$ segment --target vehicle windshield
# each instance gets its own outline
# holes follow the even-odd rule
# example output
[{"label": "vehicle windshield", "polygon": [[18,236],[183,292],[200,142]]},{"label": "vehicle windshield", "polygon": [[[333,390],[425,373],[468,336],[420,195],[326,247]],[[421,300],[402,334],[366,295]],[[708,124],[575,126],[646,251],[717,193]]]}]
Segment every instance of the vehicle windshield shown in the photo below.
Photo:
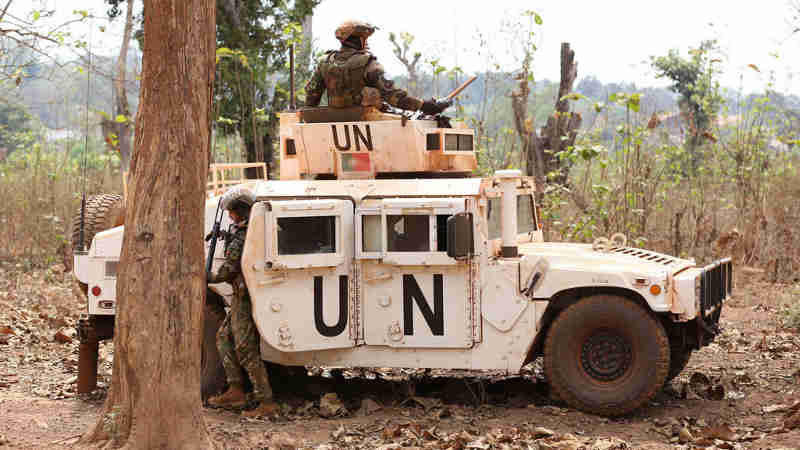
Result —
[{"label": "vehicle windshield", "polygon": [[[533,196],[529,194],[517,196],[517,233],[522,234],[537,230],[538,226],[536,220]],[[501,237],[501,204],[502,200],[499,196],[494,198],[489,198],[488,209],[488,223],[489,239],[496,239]]]}]

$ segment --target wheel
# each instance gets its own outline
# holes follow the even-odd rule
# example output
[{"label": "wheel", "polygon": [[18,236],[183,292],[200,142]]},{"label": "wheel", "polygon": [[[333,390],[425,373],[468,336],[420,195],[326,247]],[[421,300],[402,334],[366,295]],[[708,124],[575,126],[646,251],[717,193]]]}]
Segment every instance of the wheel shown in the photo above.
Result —
[{"label": "wheel", "polygon": [[688,363],[692,354],[692,350],[680,346],[672,345],[670,353],[670,364],[668,373],[664,384],[668,383],[681,373]]},{"label": "wheel", "polygon": [[[101,194],[90,196],[86,201],[84,224],[84,244],[87,249],[91,244],[93,238],[97,233],[122,225],[124,221],[125,211],[125,207],[122,196],[115,194]],[[72,244],[71,249],[73,253],[78,250],[81,244],[80,240],[81,220],[81,208],[79,206],[72,220]],[[87,293],[87,285],[78,281],[78,286],[85,297]]]},{"label": "wheel", "polygon": [[226,315],[224,307],[224,299],[214,291],[207,289],[204,311],[202,351],[201,364],[201,397],[204,402],[211,397],[223,391],[227,385],[227,380],[221,358],[216,345],[216,335]]},{"label": "wheel", "polygon": [[556,394],[570,406],[590,413],[609,416],[624,415],[644,405],[662,388],[668,372],[670,360],[670,347],[666,333],[661,323],[648,311],[631,299],[613,295],[597,295],[582,299],[568,307],[557,316],[550,328],[545,341],[544,356],[545,374]]}]

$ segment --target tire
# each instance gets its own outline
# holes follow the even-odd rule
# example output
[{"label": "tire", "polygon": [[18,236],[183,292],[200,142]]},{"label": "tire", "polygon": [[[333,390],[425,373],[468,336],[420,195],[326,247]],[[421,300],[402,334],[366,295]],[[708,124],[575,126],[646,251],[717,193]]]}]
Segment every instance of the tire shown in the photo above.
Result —
[{"label": "tire", "polygon": [[692,349],[687,349],[681,346],[672,345],[670,353],[670,364],[668,373],[666,379],[665,384],[670,382],[682,372],[687,365],[690,359],[692,353]]},{"label": "tire", "polygon": [[[98,233],[124,224],[125,208],[122,196],[117,194],[100,194],[98,195],[90,196],[86,201],[84,224],[84,243],[87,250],[91,244],[93,237]],[[72,220],[72,244],[71,246],[72,254],[79,249],[80,244],[81,216],[81,207],[79,206]],[[83,295],[87,296],[87,285],[78,281],[78,286]]]},{"label": "tire", "polygon": [[544,370],[553,391],[569,405],[582,411],[605,416],[617,416],[626,414],[644,405],[662,388],[668,373],[670,361],[670,346],[664,327],[652,314],[637,303],[627,298],[613,295],[597,295],[582,299],[568,307],[555,318],[547,334],[544,351]]},{"label": "tire", "polygon": [[207,289],[204,311],[202,351],[201,364],[201,397],[204,403],[211,397],[224,391],[227,385],[227,380],[221,358],[216,346],[216,335],[226,315],[224,307],[225,303],[222,297],[212,290]]}]

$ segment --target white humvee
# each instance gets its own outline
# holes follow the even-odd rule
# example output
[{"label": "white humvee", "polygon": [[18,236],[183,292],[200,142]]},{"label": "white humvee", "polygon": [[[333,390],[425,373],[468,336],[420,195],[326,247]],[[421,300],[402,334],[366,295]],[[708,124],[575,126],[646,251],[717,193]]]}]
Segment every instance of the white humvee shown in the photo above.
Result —
[{"label": "white humvee", "polygon": [[[576,408],[603,415],[622,415],[647,403],[665,383],[683,369],[692,351],[709,343],[716,333],[722,304],[732,291],[732,268],[729,258],[700,268],[694,262],[624,245],[623,239],[593,244],[545,243],[536,213],[534,180],[515,171],[500,171],[487,178],[465,178],[476,166],[471,129],[445,127],[433,120],[414,120],[373,112],[316,109],[281,115],[281,181],[258,181],[248,185],[258,198],[251,215],[242,261],[264,360],[287,366],[392,367],[504,370],[511,374],[543,355],[545,374],[557,396]],[[123,228],[118,227],[96,235],[87,254],[75,256],[75,276],[89,286],[89,315],[114,314],[116,264],[120,253]],[[211,230],[219,197],[206,202],[206,229]],[[222,284],[209,287],[220,295],[230,296],[230,286]],[[222,244],[218,244],[215,265],[222,262]]]}]

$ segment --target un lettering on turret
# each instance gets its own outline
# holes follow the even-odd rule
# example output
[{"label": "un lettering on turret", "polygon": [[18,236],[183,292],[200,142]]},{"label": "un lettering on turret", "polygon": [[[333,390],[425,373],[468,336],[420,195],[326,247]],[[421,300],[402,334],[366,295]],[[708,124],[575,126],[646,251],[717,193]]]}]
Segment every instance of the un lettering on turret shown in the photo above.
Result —
[{"label": "un lettering on turret", "polygon": [[[331,126],[333,141],[337,150],[342,151],[349,151],[354,146],[357,152],[362,151],[362,146],[369,151],[373,151],[373,143],[370,125],[347,124],[341,125],[332,124]],[[351,144],[351,134],[354,144]]]}]

